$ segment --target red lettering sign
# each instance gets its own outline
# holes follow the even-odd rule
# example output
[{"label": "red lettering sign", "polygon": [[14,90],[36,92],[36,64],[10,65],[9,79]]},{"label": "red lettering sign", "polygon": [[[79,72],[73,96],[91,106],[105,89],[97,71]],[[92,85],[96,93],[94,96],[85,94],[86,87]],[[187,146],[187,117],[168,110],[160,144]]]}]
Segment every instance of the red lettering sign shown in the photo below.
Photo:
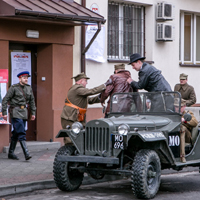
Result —
[{"label": "red lettering sign", "polygon": [[0,83],[8,83],[8,69],[0,69]]}]

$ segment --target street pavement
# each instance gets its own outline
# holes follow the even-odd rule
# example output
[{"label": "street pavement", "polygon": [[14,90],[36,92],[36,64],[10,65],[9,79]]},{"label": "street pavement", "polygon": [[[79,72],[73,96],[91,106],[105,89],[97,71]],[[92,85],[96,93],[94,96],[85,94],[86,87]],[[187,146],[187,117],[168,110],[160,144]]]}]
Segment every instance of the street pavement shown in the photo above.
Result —
[{"label": "street pavement", "polygon": [[[49,149],[37,150],[37,149],[30,151],[32,158],[28,161],[26,161],[22,152],[16,152],[16,154],[19,158],[19,160],[12,160],[7,158],[7,153],[0,153],[0,197],[4,197],[8,195],[16,194],[24,192],[30,192],[35,190],[44,189],[56,188],[53,178],[53,164],[54,158],[58,148],[52,148],[54,149]],[[95,180],[87,176],[84,178],[83,185],[91,184],[106,181],[111,181],[115,180],[120,179],[120,177],[112,176],[107,176],[102,180]],[[185,169],[180,172],[195,171],[199,170],[199,168],[187,168],[183,168]],[[177,173],[177,171],[171,170],[163,170],[162,173],[163,174]]]}]

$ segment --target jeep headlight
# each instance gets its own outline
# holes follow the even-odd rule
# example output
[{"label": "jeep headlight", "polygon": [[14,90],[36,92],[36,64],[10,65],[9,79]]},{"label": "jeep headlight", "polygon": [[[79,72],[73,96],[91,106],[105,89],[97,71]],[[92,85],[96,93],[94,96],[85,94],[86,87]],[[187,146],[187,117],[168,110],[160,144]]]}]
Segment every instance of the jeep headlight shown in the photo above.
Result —
[{"label": "jeep headlight", "polygon": [[83,128],[83,126],[80,122],[76,122],[72,124],[72,129],[73,133],[78,135]]},{"label": "jeep headlight", "polygon": [[123,124],[119,125],[118,129],[118,133],[121,135],[127,135],[128,131],[129,133],[130,127],[126,124]]}]

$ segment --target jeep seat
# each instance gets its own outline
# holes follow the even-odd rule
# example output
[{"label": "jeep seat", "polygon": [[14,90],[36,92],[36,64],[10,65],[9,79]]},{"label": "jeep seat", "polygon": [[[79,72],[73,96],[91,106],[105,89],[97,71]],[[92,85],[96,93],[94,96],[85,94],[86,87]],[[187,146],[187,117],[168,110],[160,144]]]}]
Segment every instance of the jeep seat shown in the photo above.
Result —
[{"label": "jeep seat", "polygon": [[192,129],[192,144],[190,143],[185,143],[185,150],[186,154],[190,152],[193,147],[194,144],[200,131],[200,129],[198,125]]}]

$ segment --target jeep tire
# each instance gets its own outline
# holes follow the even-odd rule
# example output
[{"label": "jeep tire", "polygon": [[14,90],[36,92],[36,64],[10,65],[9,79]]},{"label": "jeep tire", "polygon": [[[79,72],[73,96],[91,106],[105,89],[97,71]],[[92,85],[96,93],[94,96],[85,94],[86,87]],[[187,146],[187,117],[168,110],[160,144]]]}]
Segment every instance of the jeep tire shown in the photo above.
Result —
[{"label": "jeep tire", "polygon": [[161,167],[160,160],[156,152],[152,150],[145,149],[141,149],[135,156],[132,168],[132,177],[131,175],[132,183],[132,189],[136,197],[140,199],[149,199],[154,197],[158,191],[160,184]]},{"label": "jeep tire", "polygon": [[82,183],[83,177],[83,173],[78,172],[80,171],[73,169],[75,170],[70,169],[70,166],[74,166],[75,163],[69,162],[61,162],[57,160],[57,156],[60,155],[64,155],[69,156],[73,154],[76,149],[74,146],[62,146],[58,151],[55,157],[53,165],[53,173],[55,182],[58,188],[63,191],[72,191],[78,189]]}]

